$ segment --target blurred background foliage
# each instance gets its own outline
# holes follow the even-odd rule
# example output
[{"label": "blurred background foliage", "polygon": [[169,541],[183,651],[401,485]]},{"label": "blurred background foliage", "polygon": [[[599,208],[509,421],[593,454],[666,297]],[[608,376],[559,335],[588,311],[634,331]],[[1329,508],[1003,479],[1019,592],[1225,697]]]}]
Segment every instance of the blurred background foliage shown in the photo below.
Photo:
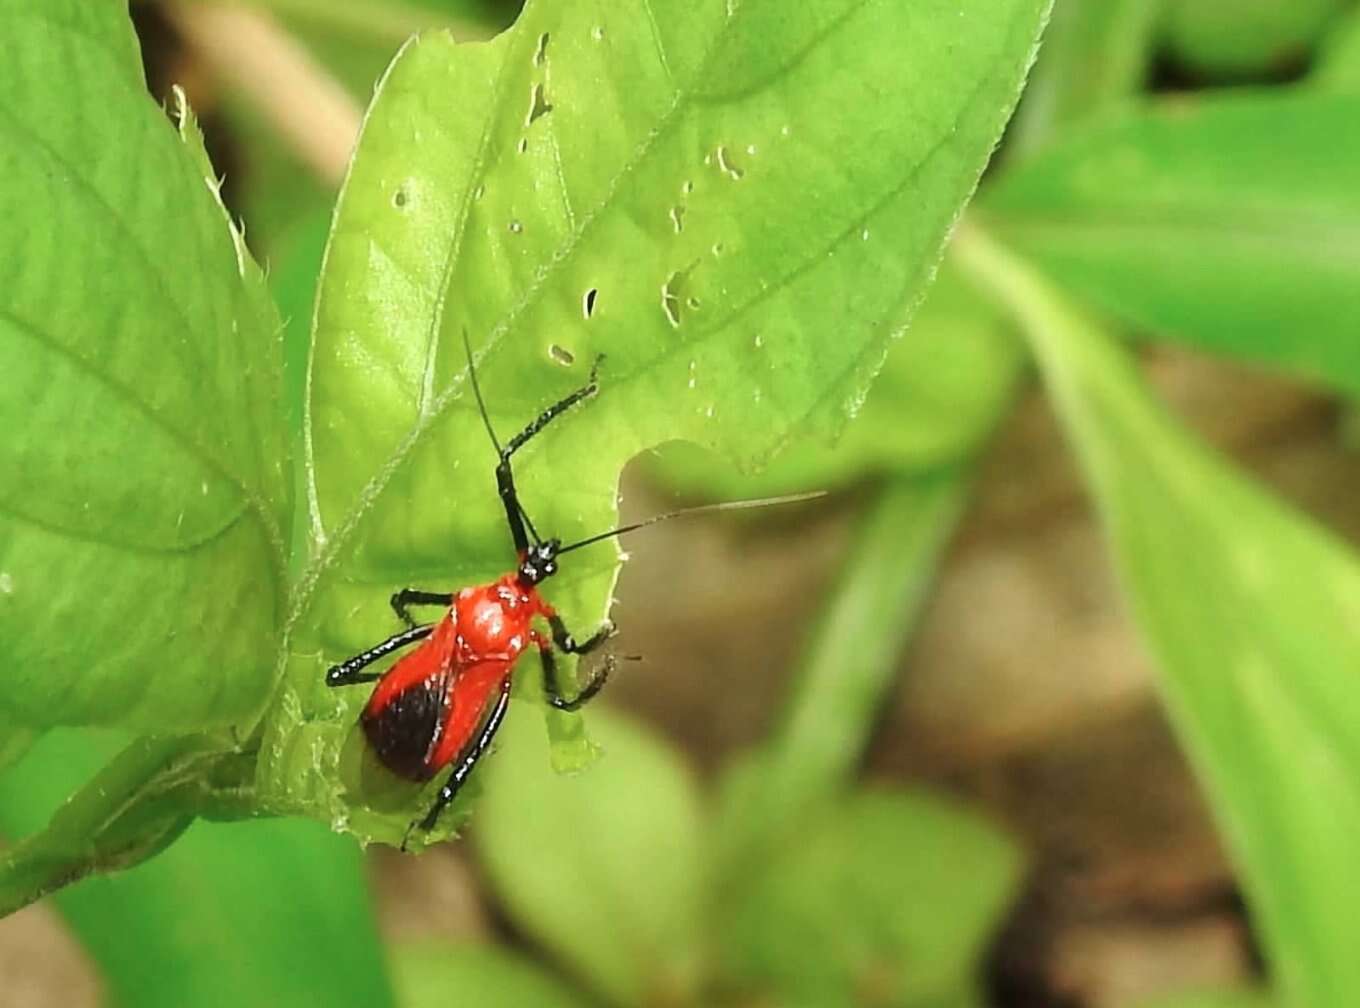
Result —
[{"label": "blurred background foliage", "polygon": [[[1359,582],[1351,549],[1311,523],[1309,513],[1354,539],[1357,472],[1342,435],[1359,374],[1360,12],[1347,0],[1059,0],[1021,106],[907,336],[896,343],[857,418],[834,444],[799,441],[758,474],[740,474],[689,444],[644,457],[624,482],[630,506],[826,488],[837,496],[807,514],[662,530],[639,546],[620,586],[621,649],[647,656],[591,724],[608,757],[581,777],[552,776],[537,719],[511,715],[504,754],[489,763],[469,841],[406,860],[301,822],[163,824],[165,853],[126,872],[77,884],[51,901],[79,950],[53,929],[49,909],[30,908],[0,924],[0,980],[35,1004],[692,1005],[1079,1005],[1145,1008],[1324,1008],[1359,1003],[1360,876],[1351,841],[1360,822]],[[237,6],[139,3],[132,6],[153,93],[183,84],[204,125],[210,154],[285,321],[287,402],[301,402],[314,291],[348,141],[381,73],[410,32],[439,25],[475,41],[512,23],[516,5],[485,0],[261,0]],[[34,831],[124,740],[73,730],[6,737],[0,827],[11,838]],[[244,58],[261,23],[318,88],[337,142],[278,116]],[[1105,528],[1126,601],[1119,600],[1057,429],[1070,438]],[[1127,628],[1132,615],[1153,663]],[[1246,477],[1205,443],[1236,457]]]}]

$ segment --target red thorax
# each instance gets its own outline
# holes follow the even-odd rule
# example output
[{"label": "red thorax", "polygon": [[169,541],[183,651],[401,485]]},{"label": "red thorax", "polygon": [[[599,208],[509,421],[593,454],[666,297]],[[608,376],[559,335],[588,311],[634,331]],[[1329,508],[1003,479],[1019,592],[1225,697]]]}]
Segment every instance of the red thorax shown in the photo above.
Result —
[{"label": "red thorax", "polygon": [[456,594],[450,608],[423,643],[396,662],[382,677],[361,715],[361,723],[380,760],[396,774],[410,779],[425,780],[455,760],[477,730],[483,714],[526,647],[547,645],[530,624],[535,616],[548,617],[554,612],[534,588],[512,573],[486,585],[465,588]]}]

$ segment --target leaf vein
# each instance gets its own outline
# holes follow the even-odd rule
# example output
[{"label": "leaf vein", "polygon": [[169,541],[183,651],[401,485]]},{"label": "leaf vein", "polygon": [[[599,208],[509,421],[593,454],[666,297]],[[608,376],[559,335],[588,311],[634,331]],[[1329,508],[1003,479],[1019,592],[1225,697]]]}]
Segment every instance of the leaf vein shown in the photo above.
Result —
[{"label": "leaf vein", "polygon": [[281,552],[281,538],[270,513],[261,498],[234,473],[211,456],[204,447],[171,424],[130,388],[118,381],[81,355],[53,338],[40,327],[5,307],[0,307],[0,318],[9,321],[17,332],[25,333],[35,341],[68,360],[81,371],[110,390],[113,394],[146,419],[148,423],[185,449],[188,454],[226,483],[236,488],[260,523],[272,547]]}]

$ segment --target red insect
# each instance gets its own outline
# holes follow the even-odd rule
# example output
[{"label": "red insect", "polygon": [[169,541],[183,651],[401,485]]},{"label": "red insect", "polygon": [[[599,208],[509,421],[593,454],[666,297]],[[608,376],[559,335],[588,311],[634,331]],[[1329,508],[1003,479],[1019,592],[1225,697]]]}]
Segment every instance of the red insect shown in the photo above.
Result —
[{"label": "red insect", "polygon": [[[502,447],[490,424],[468,348],[469,374],[478,407],[499,459],[494,473],[519,565],[491,583],[447,594],[406,588],[392,595],[391,605],[407,629],[327,670],[326,681],[330,687],[380,680],[360,716],[360,725],[380,761],[397,776],[426,782],[446,767],[453,767],[429,812],[410,827],[429,831],[491,744],[508,706],[513,668],[521,654],[530,646],[539,652],[547,701],[559,710],[576,710],[599,692],[614,668],[613,656],[606,657],[575,696],[567,696],[559,689],[554,652],[585,655],[603,644],[615,630],[608,620],[586,639],[578,641],[537,587],[557,572],[557,558],[563,554],[680,514],[780,503],[820,496],[815,494],[717,504],[664,514],[562,546],[560,539],[539,537],[517,495],[511,463],[514,454],[557,417],[598,392],[598,358],[586,385],[549,407]],[[408,608],[419,604],[448,608],[438,623],[415,625]],[[417,641],[422,643],[381,674],[361,671],[383,657]],[[547,624],[547,635],[535,623]]]}]

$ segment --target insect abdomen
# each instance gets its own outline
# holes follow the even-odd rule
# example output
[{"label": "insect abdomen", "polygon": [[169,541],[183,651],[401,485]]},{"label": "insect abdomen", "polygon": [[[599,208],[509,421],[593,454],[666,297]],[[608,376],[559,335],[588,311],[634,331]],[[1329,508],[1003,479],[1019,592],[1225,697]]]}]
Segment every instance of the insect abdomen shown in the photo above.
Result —
[{"label": "insect abdomen", "polygon": [[431,765],[428,758],[443,721],[446,692],[443,677],[434,677],[406,687],[393,695],[378,709],[366,708],[360,718],[360,723],[377,757],[393,773],[406,779],[422,781],[430,778],[440,767]]}]

